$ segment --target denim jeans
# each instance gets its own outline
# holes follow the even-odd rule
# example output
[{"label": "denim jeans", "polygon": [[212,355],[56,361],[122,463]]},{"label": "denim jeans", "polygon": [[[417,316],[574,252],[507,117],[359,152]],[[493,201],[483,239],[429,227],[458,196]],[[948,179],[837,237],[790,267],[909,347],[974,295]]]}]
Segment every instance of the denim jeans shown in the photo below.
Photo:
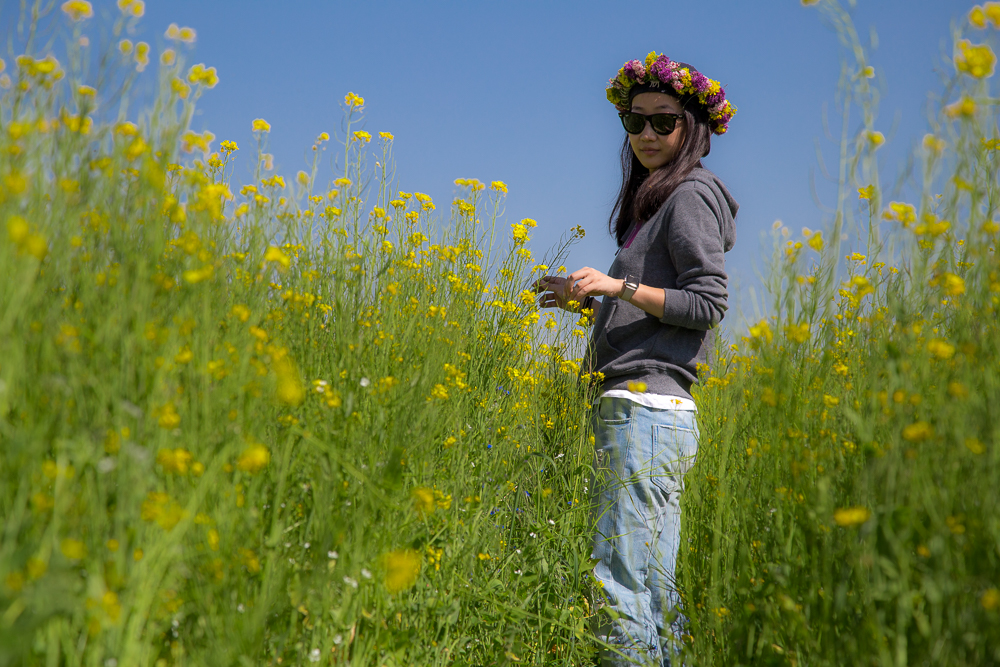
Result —
[{"label": "denim jeans", "polygon": [[597,637],[617,647],[624,656],[605,650],[601,654],[603,666],[632,664],[666,666],[676,662],[678,641],[686,621],[677,610],[679,600],[674,575],[680,535],[680,497],[683,490],[683,477],[693,464],[697,450],[696,412],[649,408],[623,398],[601,397],[592,414],[592,425],[595,438],[595,478],[592,484],[592,506],[596,528],[592,556],[599,560],[593,574],[603,587],[607,606],[598,614]]}]

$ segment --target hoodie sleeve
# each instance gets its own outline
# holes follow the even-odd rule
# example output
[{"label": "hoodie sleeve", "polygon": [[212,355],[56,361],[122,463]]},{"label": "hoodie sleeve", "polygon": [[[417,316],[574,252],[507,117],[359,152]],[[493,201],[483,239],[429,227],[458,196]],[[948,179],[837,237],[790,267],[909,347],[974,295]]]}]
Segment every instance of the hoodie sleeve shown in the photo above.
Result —
[{"label": "hoodie sleeve", "polygon": [[724,266],[724,245],[717,199],[709,188],[699,183],[681,185],[671,198],[671,205],[667,211],[666,250],[677,272],[677,289],[665,288],[664,312],[660,321],[666,324],[699,330],[707,330],[719,324],[727,310],[728,278]]}]

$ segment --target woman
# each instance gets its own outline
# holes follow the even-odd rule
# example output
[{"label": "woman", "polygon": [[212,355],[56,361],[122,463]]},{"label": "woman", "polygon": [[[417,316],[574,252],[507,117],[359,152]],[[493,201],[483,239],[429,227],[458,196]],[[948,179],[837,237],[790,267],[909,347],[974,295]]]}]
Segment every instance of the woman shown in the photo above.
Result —
[{"label": "woman", "polygon": [[607,274],[586,266],[564,278],[545,276],[539,282],[542,307],[592,308],[595,320],[585,368],[600,374],[600,390],[592,420],[596,448],[594,498],[596,533],[594,542],[595,574],[614,614],[602,614],[598,637],[617,648],[602,652],[603,664],[671,664],[683,626],[674,576],[680,529],[680,497],[684,473],[690,468],[697,450],[696,407],[689,389],[697,378],[697,365],[706,363],[714,331],[727,309],[727,279],[723,255],[734,246],[737,205],[721,181],[699,161],[709,154],[711,134],[724,134],[735,111],[720,85],[688,66],[653,52],[644,61],[629,61],[608,84],[607,97],[617,108],[627,135],[622,148],[622,186],[609,223],[618,245],[617,255]]}]

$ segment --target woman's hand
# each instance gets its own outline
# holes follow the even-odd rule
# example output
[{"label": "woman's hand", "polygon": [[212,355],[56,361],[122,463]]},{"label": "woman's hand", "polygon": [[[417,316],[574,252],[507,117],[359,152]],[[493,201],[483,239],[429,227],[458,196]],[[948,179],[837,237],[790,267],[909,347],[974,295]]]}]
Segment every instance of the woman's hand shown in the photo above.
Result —
[{"label": "woman's hand", "polygon": [[[574,301],[580,304],[589,296],[616,296],[620,294],[623,286],[623,281],[619,279],[614,279],[601,272],[589,267],[585,267],[570,274],[565,278],[553,276],[544,276],[537,281],[534,286],[536,292],[543,292],[539,305],[544,308],[558,307],[570,311],[569,302]],[[574,310],[579,311],[579,306]]]}]

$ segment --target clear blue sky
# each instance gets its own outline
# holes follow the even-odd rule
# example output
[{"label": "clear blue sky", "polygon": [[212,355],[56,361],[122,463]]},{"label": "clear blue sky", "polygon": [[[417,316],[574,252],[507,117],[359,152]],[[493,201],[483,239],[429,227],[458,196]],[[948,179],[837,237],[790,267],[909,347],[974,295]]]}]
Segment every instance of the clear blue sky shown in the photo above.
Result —
[{"label": "clear blue sky", "polygon": [[[624,132],[604,93],[605,82],[623,62],[655,50],[691,64],[722,84],[739,110],[726,135],[715,138],[707,165],[727,183],[740,205],[737,245],[726,260],[734,291],[731,314],[753,315],[748,294],[762,263],[762,238],[779,218],[793,229],[822,227],[825,215],[814,200],[809,179],[814,173],[823,203],[833,203],[833,192],[817,169],[817,139],[834,167],[835,146],[823,136],[822,108],[833,105],[840,65],[838,41],[816,10],[794,0],[632,3],[583,1],[432,2],[374,1],[348,3],[327,1],[255,2],[247,0],[149,0],[137,37],[151,40],[157,53],[169,22],[195,27],[199,34],[192,61],[217,67],[221,83],[204,97],[193,125],[251,149],[250,120],[262,116],[273,125],[269,143],[279,171],[289,177],[304,166],[318,132],[339,130],[342,98],[350,90],[366,98],[367,130],[393,132],[400,188],[430,193],[445,216],[459,176],[508,183],[507,221],[530,217],[540,222],[531,245],[539,255],[573,225],[582,224],[589,233],[570,253],[570,270],[587,264],[605,270],[613,258],[614,244],[607,232],[607,216],[621,177],[616,155]],[[972,2],[951,0],[863,0],[851,11],[863,40],[876,28],[879,42],[871,57],[883,95],[877,127],[890,139],[883,149],[883,182],[891,181],[900,164],[925,133],[928,92],[941,90],[941,74],[950,72],[951,22],[962,21]],[[111,0],[94,2],[98,14],[115,11]],[[237,179],[248,180],[248,167],[236,171]]]}]

